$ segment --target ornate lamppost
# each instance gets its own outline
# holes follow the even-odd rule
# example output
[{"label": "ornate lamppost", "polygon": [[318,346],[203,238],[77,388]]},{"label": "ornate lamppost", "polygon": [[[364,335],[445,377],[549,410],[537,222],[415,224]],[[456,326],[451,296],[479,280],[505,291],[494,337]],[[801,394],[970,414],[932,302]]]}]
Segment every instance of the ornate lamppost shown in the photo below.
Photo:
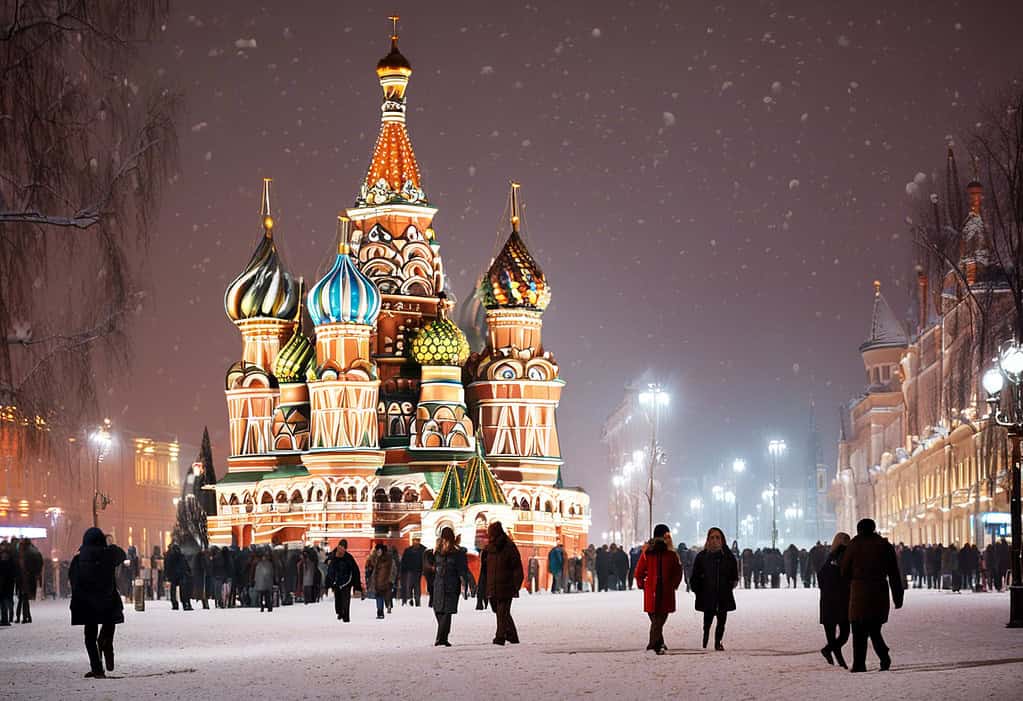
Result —
[{"label": "ornate lamppost", "polygon": [[[1021,547],[1023,543],[1023,527],[1021,523],[1021,441],[1023,437],[1023,349],[1016,340],[1001,347],[995,366],[985,372],[982,381],[991,408],[989,416],[997,425],[1006,428],[1011,449],[1010,464],[1010,494],[1011,554],[1010,619],[1006,627],[1015,628],[1023,627],[1023,574],[1021,570]],[[1005,401],[1005,394],[1009,395]]]}]

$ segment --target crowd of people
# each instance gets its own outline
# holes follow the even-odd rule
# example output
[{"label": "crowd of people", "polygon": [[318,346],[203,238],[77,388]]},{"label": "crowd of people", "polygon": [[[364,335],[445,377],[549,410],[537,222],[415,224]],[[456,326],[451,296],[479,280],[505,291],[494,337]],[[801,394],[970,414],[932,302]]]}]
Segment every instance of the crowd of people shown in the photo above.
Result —
[{"label": "crowd of people", "polygon": [[[159,599],[167,592],[173,610],[191,611],[195,601],[205,608],[259,607],[261,613],[298,603],[314,604],[331,592],[338,621],[350,623],[352,595],[374,598],[378,620],[392,614],[396,600],[403,606],[421,606],[425,581],[427,603],[437,618],[436,646],[449,646],[452,618],[462,600],[475,599],[475,609],[492,609],[498,618],[494,644],[518,643],[519,636],[509,610],[522,588],[531,594],[545,589],[551,593],[599,592],[641,589],[651,626],[647,649],[665,655],[664,625],[676,606],[676,589],[694,593],[694,608],[703,614],[703,647],[723,650],[728,613],[736,609],[734,588],[775,588],[820,587],[820,619],[827,644],[820,650],[827,663],[847,667],[842,649],[853,633],[853,671],[863,671],[868,639],[886,670],[892,658],[880,632],[892,601],[900,608],[905,588],[1002,589],[1009,569],[1009,547],[1004,538],[980,550],[972,545],[893,545],[876,533],[872,520],[863,520],[855,538],[837,533],[830,547],[819,542],[810,548],[740,548],[734,540],[730,548],[721,529],[711,528],[702,547],[674,546],[668,526],[657,525],[649,542],[627,549],[616,544],[590,545],[577,556],[569,556],[561,542],[544,554],[547,582],[540,579],[542,557],[535,554],[525,562],[499,523],[491,524],[486,540],[469,551],[448,527],[442,531],[434,549],[428,549],[416,538],[404,551],[378,542],[360,566],[342,539],[332,551],[315,545],[293,547],[285,544],[199,548],[192,544],[170,543],[164,556],[157,547],[144,559],[133,546],[124,551],[97,529],[87,529],[78,555],[66,566],[68,585],[59,588],[71,593],[72,624],[84,626],[91,678],[113,669],[113,640],[116,624],[123,622],[123,604],[136,596]],[[44,557],[28,538],[0,544],[0,625],[32,622],[30,605],[46,577]]]}]

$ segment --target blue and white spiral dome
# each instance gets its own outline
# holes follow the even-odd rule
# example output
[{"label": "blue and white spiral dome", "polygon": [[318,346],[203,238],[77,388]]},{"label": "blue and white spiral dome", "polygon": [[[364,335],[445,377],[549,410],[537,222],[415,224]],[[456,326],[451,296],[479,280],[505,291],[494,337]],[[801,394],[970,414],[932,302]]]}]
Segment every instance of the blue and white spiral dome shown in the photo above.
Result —
[{"label": "blue and white spiral dome", "polygon": [[355,262],[348,253],[347,246],[342,246],[333,265],[323,278],[312,287],[307,298],[309,313],[316,326],[333,323],[347,323],[369,325],[375,324],[381,308],[381,294],[375,284],[359,270]]}]

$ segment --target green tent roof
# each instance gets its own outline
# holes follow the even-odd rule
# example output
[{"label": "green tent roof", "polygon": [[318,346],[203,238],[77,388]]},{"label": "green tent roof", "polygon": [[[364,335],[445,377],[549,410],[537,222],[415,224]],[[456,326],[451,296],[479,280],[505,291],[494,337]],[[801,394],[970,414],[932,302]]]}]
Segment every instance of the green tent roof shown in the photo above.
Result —
[{"label": "green tent roof", "polygon": [[506,504],[506,499],[502,489],[490,469],[482,453],[482,437],[478,437],[476,442],[477,448],[475,455],[466,462],[465,490],[462,507],[478,504]]},{"label": "green tent roof", "polygon": [[431,510],[457,509],[461,509],[463,496],[462,491],[462,483],[458,467],[454,464],[450,464],[447,468],[442,482]]}]

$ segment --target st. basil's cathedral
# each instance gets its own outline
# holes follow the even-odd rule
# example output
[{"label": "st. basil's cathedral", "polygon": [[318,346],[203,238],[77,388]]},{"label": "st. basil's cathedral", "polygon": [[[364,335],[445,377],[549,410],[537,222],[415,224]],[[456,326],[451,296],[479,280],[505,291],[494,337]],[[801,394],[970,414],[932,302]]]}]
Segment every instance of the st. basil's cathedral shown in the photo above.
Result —
[{"label": "st. basil's cathedral", "polygon": [[518,185],[512,184],[510,230],[505,244],[477,285],[467,318],[477,320],[469,334],[481,340],[475,350],[451,317],[453,302],[445,293],[445,275],[433,220],[437,210],[427,197],[406,126],[406,89],[413,69],[399,50],[396,31],[389,51],[375,69],[383,92],[380,129],[369,167],[354,204],[338,217],[336,258],[326,274],[311,286],[285,269],[276,248],[269,179],[264,180],[260,237],[249,263],[225,292],[225,311],[242,335],[242,356],[226,372],[230,438],[228,474],[216,484],[218,514],[209,518],[209,537],[213,544],[318,543],[332,545],[344,537],[357,557],[379,542],[403,548],[419,537],[430,548],[443,526],[451,525],[471,553],[482,544],[489,522],[501,520],[526,557],[538,557],[544,570],[546,552],[560,541],[571,555],[586,547],[590,516],[589,497],[583,490],[564,488],[556,415],[563,385],[558,364],[542,342],[543,314],[551,299],[551,286],[521,237]]}]

